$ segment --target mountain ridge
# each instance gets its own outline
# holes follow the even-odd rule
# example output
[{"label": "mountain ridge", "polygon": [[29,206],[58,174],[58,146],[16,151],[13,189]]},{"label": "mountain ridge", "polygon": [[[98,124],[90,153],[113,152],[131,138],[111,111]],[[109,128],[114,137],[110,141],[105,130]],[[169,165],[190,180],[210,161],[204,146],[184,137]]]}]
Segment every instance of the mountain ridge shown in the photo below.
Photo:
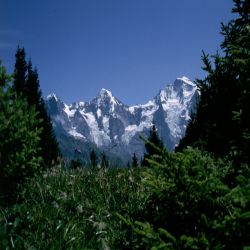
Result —
[{"label": "mountain ridge", "polygon": [[75,140],[92,143],[102,150],[119,155],[125,159],[135,153],[140,157],[144,154],[144,144],[140,138],[141,134],[146,137],[148,136],[153,123],[155,123],[159,135],[168,149],[172,151],[184,135],[189,118],[196,105],[199,94],[196,85],[186,77],[179,77],[172,84],[168,84],[165,88],[161,89],[155,97],[144,104],[129,106],[114,97],[111,91],[104,88],[101,89],[97,97],[88,102],[75,102],[69,105],[65,104],[54,93],[47,96],[46,105],[50,114],[57,138],[62,134],[70,136]]}]

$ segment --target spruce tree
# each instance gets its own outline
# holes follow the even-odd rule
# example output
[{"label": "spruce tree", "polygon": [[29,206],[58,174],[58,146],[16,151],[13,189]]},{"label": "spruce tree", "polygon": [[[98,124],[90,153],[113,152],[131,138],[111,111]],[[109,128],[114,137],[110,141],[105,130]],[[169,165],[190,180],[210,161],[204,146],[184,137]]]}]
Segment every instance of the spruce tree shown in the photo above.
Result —
[{"label": "spruce tree", "polygon": [[105,153],[103,152],[101,155],[101,166],[102,168],[106,168],[109,167],[109,162]]},{"label": "spruce tree", "polygon": [[60,155],[58,144],[56,140],[51,122],[50,118],[47,112],[40,88],[39,80],[37,70],[33,70],[31,61],[28,64],[28,71],[27,78],[25,86],[25,90],[24,92],[28,102],[30,106],[35,106],[35,108],[38,113],[38,117],[42,120],[41,125],[42,132],[40,144],[41,148],[41,155],[44,159],[45,165],[50,165],[56,163],[58,158]]},{"label": "spruce tree", "polygon": [[208,55],[203,54],[204,69],[208,74],[204,80],[197,80],[197,84],[200,90],[201,95],[196,114],[192,118],[187,128],[186,135],[181,141],[177,150],[181,150],[189,145],[205,150],[209,151],[220,157],[228,156],[236,162],[241,162],[250,163],[250,117],[249,113],[250,107],[250,48],[250,6],[249,1],[234,0],[234,5],[233,12],[238,14],[237,18],[231,21],[226,25],[222,24],[221,33],[224,37],[221,47],[224,56],[217,54],[213,56],[213,63]]},{"label": "spruce tree", "polygon": [[91,166],[92,168],[96,168],[97,166],[97,156],[95,150],[93,150],[95,149],[91,150],[90,154],[90,158]]},{"label": "spruce tree", "polygon": [[27,72],[27,65],[25,57],[25,52],[24,48],[20,48],[18,45],[17,51],[15,56],[16,58],[15,66],[14,71],[14,75],[13,88],[17,95],[18,96],[22,95],[24,91],[26,82]]},{"label": "spruce tree", "polygon": [[45,168],[57,162],[60,152],[58,144],[55,137],[51,121],[46,109],[44,101],[42,97],[42,93],[40,89],[39,79],[37,69],[33,69],[31,61],[27,64],[25,57],[25,52],[24,48],[21,49],[18,47],[16,55],[16,60],[14,77],[13,88],[16,93],[26,99],[30,108],[34,107],[38,114],[37,119],[41,120],[40,127],[42,132],[40,138],[40,143],[39,143],[41,150],[40,156],[44,159],[44,167]]},{"label": "spruce tree", "polygon": [[163,143],[160,139],[157,132],[155,124],[154,123],[150,131],[150,135],[149,136],[145,142],[145,148],[146,152],[144,155],[144,159],[142,160],[142,164],[143,166],[147,166],[149,165],[147,161],[147,159],[149,159],[153,157],[154,156],[159,155],[161,154],[161,150],[165,148],[164,147]]},{"label": "spruce tree", "polygon": [[132,160],[132,166],[133,168],[137,168],[138,166],[138,160],[136,155],[134,152]]}]

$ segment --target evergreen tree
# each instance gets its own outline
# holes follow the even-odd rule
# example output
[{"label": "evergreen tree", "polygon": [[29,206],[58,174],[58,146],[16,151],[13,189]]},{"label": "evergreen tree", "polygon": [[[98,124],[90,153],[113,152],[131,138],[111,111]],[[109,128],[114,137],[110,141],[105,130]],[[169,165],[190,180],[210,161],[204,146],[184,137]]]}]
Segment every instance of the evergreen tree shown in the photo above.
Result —
[{"label": "evergreen tree", "polygon": [[93,150],[95,149],[91,150],[90,155],[90,160],[92,168],[96,168],[97,166],[97,156],[95,150]]},{"label": "evergreen tree", "polygon": [[6,68],[2,66],[2,62],[0,59],[0,87],[4,87],[6,84],[6,83],[10,82],[11,78],[11,77],[7,75]]},{"label": "evergreen tree", "polygon": [[41,130],[42,130],[40,143],[41,151],[41,156],[44,160],[44,167],[50,166],[52,164],[56,163],[60,154],[59,146],[56,140],[50,118],[47,112],[40,88],[39,79],[38,74],[36,69],[33,70],[31,60],[27,65],[25,58],[25,53],[24,48],[20,49],[19,46],[16,55],[16,60],[15,73],[14,75],[15,79],[13,83],[13,88],[18,95],[22,94],[22,97],[26,99],[30,108],[34,106],[36,111],[38,112],[38,117],[41,121],[40,126]]},{"label": "evergreen tree", "polygon": [[153,124],[152,128],[151,128],[149,137],[148,138],[145,142],[145,146],[146,152],[144,155],[144,159],[142,160],[142,164],[143,166],[147,166],[149,165],[147,161],[147,159],[149,159],[156,155],[159,155],[161,150],[165,148],[164,147],[163,143],[160,139],[157,132],[155,124]]},{"label": "evergreen tree", "polygon": [[209,151],[220,157],[229,156],[236,162],[243,162],[250,163],[250,117],[249,113],[250,107],[250,44],[250,6],[249,1],[234,0],[234,5],[233,12],[238,14],[238,18],[229,22],[227,25],[222,24],[221,32],[224,37],[221,47],[224,53],[223,57],[217,54],[213,56],[213,64],[210,60],[208,55],[203,54],[204,69],[208,74],[204,80],[197,80],[197,84],[200,90],[201,95],[196,114],[192,116],[192,118],[187,128],[186,135],[181,141],[177,150],[180,150],[189,145]]},{"label": "evergreen tree", "polygon": [[16,58],[15,66],[14,71],[14,75],[13,88],[17,95],[19,96],[23,94],[25,87],[26,80],[27,74],[27,64],[25,58],[25,52],[24,48],[20,48],[18,45],[17,51],[15,56]]},{"label": "evergreen tree", "polygon": [[15,198],[16,191],[26,180],[39,170],[42,161],[39,150],[39,143],[41,130],[39,127],[40,125],[34,108],[29,108],[26,100],[23,99],[17,96],[9,86],[10,77],[6,75],[6,69],[0,65],[0,80],[1,84],[0,89],[0,203],[5,202],[10,202],[12,198]]},{"label": "evergreen tree", "polygon": [[134,152],[132,160],[132,166],[133,168],[137,168],[138,166],[138,160],[136,155]]},{"label": "evergreen tree", "polygon": [[106,168],[109,167],[109,162],[105,153],[103,152],[101,155],[101,166],[102,168]]},{"label": "evergreen tree", "polygon": [[42,94],[40,89],[38,76],[37,69],[33,70],[33,67],[31,61],[28,62],[27,71],[27,77],[24,88],[24,93],[29,105],[31,105],[29,106],[35,105],[36,109],[40,109],[39,108],[41,105],[42,98]]}]

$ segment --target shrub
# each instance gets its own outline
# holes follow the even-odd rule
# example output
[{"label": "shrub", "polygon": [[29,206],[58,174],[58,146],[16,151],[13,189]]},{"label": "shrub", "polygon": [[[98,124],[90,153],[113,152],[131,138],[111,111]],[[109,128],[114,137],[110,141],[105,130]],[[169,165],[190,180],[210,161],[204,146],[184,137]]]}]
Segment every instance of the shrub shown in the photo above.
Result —
[{"label": "shrub", "polygon": [[132,240],[133,249],[240,249],[246,246],[250,245],[250,227],[249,223],[250,215],[250,190],[249,167],[247,176],[238,175],[236,186],[232,189],[227,186],[225,181],[230,173],[232,167],[230,163],[226,163],[221,160],[215,160],[207,154],[197,150],[189,148],[182,153],[169,154],[165,152],[163,158],[163,165],[154,160],[150,161],[151,167],[144,170],[143,177],[143,182],[145,186],[145,201],[146,199],[145,209],[142,213],[142,217],[141,222],[137,220],[134,222],[129,218],[121,217],[126,224],[130,226],[133,235]]}]

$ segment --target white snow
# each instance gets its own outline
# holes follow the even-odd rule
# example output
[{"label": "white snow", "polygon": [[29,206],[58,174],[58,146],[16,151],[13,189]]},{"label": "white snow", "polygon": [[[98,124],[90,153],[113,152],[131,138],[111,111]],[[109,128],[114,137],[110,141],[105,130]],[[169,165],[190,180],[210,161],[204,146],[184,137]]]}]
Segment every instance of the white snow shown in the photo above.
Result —
[{"label": "white snow", "polygon": [[137,130],[137,126],[134,124],[135,125],[130,125],[125,128],[125,132],[129,132]]},{"label": "white snow", "polygon": [[97,109],[97,117],[100,118],[102,114],[101,113],[101,109]]},{"label": "white snow", "polygon": [[110,91],[103,88],[102,88],[99,95],[101,97],[98,100],[98,107],[100,107],[100,105],[103,99],[107,98],[108,96],[109,100],[109,101],[111,105],[110,110],[110,112],[114,112],[115,108],[115,106],[119,104],[116,100],[115,98]]},{"label": "white snow", "polygon": [[58,99],[55,93],[52,93],[47,96],[47,100],[54,98],[57,102],[58,100]]},{"label": "white snow", "polygon": [[107,134],[109,131],[109,117],[108,116],[104,116],[102,121],[103,121],[104,130]]},{"label": "white snow", "polygon": [[67,132],[74,137],[75,137],[78,138],[76,137],[82,138],[86,138],[80,133],[79,133],[74,129],[70,130]]},{"label": "white snow", "polygon": [[66,113],[68,117],[73,117],[76,111],[76,109],[71,109],[70,106],[69,106],[65,104],[64,112]]},{"label": "white snow", "polygon": [[196,86],[188,77],[184,76],[176,79],[178,80],[182,80],[184,82],[193,86]]},{"label": "white snow", "polygon": [[99,129],[98,124],[93,113],[92,112],[90,113],[85,113],[84,117],[85,117],[86,122],[87,122],[90,129],[90,134],[93,142],[98,146],[102,146],[107,144],[111,141],[108,135],[103,131]]}]

